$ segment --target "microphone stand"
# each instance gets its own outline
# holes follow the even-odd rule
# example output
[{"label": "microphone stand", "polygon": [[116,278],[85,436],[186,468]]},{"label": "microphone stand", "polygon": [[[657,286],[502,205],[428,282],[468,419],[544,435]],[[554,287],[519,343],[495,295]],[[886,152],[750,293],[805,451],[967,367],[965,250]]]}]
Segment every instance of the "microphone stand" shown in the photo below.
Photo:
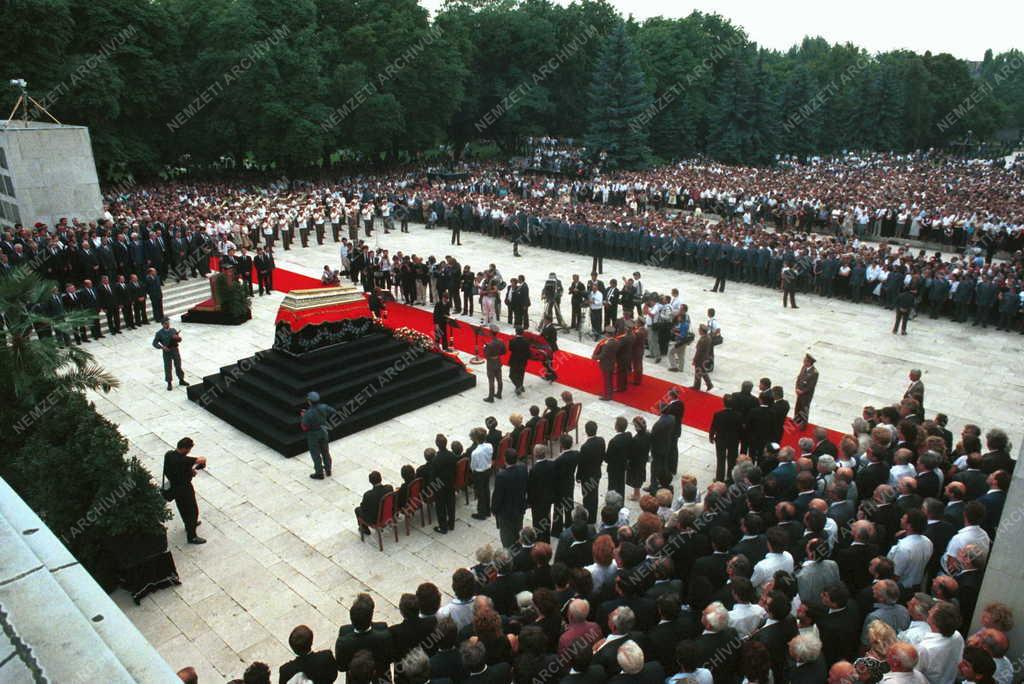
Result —
[{"label": "microphone stand", "polygon": [[475,364],[480,364],[484,363],[484,359],[480,355],[480,347],[479,342],[480,330],[479,326],[469,323],[468,324],[473,328],[474,334],[474,356],[470,359],[470,363]]}]

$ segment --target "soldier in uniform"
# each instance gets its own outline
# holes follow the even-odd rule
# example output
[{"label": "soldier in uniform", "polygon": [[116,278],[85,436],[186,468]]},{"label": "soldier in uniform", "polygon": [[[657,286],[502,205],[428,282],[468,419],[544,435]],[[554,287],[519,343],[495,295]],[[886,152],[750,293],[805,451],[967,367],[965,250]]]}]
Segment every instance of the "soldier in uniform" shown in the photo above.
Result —
[{"label": "soldier in uniform", "polygon": [[598,342],[591,357],[597,361],[602,375],[604,391],[600,399],[607,402],[611,400],[614,387],[614,377],[616,360],[620,344],[619,340],[615,336],[613,327],[609,326],[605,329],[605,338]]},{"label": "soldier in uniform", "polygon": [[812,355],[806,354],[796,382],[796,400],[794,408],[794,423],[802,430],[809,422],[809,410],[818,379],[818,372],[814,365],[817,361]]},{"label": "soldier in uniform", "polygon": [[[492,404],[495,398],[502,399],[502,365],[501,358],[506,352],[506,346],[497,336],[498,328],[497,324],[491,324],[488,329],[491,338],[484,347],[489,394],[484,401]],[[495,393],[495,384],[498,388]]]},{"label": "soldier in uniform", "polygon": [[178,331],[170,326],[170,318],[165,317],[162,321],[162,327],[156,333],[152,344],[154,348],[161,349],[163,353],[165,376],[168,392],[173,389],[171,370],[173,365],[178,377],[180,386],[188,386],[183,373],[179,348],[181,337]]},{"label": "soldier in uniform", "polygon": [[694,356],[692,363],[694,370],[694,381],[692,387],[695,390],[700,390],[702,383],[706,383],[707,391],[713,390],[713,386],[709,378],[708,369],[712,360],[713,346],[712,340],[708,333],[708,326],[702,323],[699,327],[699,336],[695,346]]}]

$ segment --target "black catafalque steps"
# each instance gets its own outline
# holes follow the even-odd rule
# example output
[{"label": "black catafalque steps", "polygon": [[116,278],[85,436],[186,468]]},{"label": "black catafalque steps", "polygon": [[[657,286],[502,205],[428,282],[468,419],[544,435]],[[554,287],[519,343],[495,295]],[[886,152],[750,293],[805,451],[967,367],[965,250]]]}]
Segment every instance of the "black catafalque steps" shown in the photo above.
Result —
[{"label": "black catafalque steps", "polygon": [[322,401],[334,407],[340,414],[329,434],[333,441],[476,386],[476,377],[456,361],[434,351],[425,351],[395,337],[391,331],[365,317],[307,326],[294,334],[285,322],[278,326],[273,347],[220,369],[218,374],[205,377],[202,383],[188,386],[188,398],[237,428],[288,457],[306,452],[306,438],[300,427],[300,414],[309,391],[319,392]]}]

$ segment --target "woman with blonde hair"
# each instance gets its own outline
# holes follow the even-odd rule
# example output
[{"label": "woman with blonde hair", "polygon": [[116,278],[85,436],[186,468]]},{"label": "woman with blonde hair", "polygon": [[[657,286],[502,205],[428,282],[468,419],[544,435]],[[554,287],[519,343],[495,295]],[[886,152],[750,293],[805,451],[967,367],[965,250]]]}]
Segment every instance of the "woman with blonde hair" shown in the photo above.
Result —
[{"label": "woman with blonde hair", "polygon": [[857,659],[854,664],[861,681],[867,684],[877,684],[890,669],[887,660],[887,654],[890,647],[897,642],[897,636],[895,630],[887,623],[877,619],[872,621],[867,630],[868,646],[866,653],[862,657]]}]

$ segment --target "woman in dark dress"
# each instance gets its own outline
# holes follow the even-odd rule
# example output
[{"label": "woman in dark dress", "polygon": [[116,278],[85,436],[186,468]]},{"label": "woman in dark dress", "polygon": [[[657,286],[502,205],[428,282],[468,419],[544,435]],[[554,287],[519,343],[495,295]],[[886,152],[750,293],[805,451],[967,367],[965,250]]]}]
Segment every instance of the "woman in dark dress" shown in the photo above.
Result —
[{"label": "woman in dark dress", "polygon": [[627,484],[633,488],[632,500],[638,500],[640,496],[640,489],[646,481],[647,464],[649,459],[651,442],[645,419],[641,416],[637,416],[633,419],[634,433],[627,465]]}]

